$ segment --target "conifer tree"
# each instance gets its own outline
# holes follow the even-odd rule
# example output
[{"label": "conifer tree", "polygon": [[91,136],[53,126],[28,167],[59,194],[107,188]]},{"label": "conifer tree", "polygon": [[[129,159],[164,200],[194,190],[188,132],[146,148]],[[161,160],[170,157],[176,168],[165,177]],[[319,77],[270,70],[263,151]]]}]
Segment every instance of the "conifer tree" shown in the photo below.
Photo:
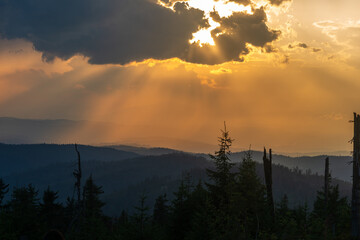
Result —
[{"label": "conifer tree", "polygon": [[[329,176],[329,183],[327,193],[325,188],[317,192],[317,197],[314,203],[314,207],[313,211],[310,216],[311,222],[311,232],[314,237],[324,236],[324,231],[327,231],[326,236],[328,236],[328,239],[339,238],[340,236],[345,237],[349,237],[348,234],[350,231],[350,222],[346,220],[350,218],[350,207],[346,197],[340,197],[338,185],[331,185],[331,179]],[[329,226],[325,226],[326,223]]]},{"label": "conifer tree", "polygon": [[238,214],[239,228],[239,233],[243,238],[248,239],[253,239],[259,237],[260,231],[264,229],[265,214],[266,210],[265,186],[261,182],[256,173],[255,163],[252,159],[251,153],[249,150],[246,154],[239,168],[238,174],[236,178],[236,195],[234,199],[233,205],[234,211]]},{"label": "conifer tree", "polygon": [[154,224],[164,225],[167,224],[168,218],[169,212],[168,214],[169,207],[167,204],[168,201],[166,197],[166,194],[161,194],[155,201],[155,203],[153,213],[153,220]]},{"label": "conifer tree", "polygon": [[235,216],[232,211],[230,206],[234,192],[235,174],[231,170],[235,164],[231,162],[229,157],[231,153],[230,148],[233,141],[230,137],[225,122],[224,124],[224,130],[221,130],[221,135],[218,139],[219,145],[219,150],[215,152],[215,154],[210,156],[214,163],[215,167],[214,169],[206,169],[210,182],[206,183],[207,188],[209,192],[209,199],[212,206],[213,213],[211,214],[214,218],[212,220],[214,227],[215,239],[219,238],[226,239],[232,239],[234,234],[233,230],[234,230],[236,223],[233,218]]},{"label": "conifer tree", "polygon": [[169,207],[167,203],[168,201],[166,195],[167,194],[161,194],[155,201],[153,212],[153,228],[152,230],[157,239],[168,239],[168,234],[169,220]]},{"label": "conifer tree", "polygon": [[42,217],[44,222],[46,225],[48,230],[53,229],[57,229],[64,228],[63,224],[64,218],[64,210],[61,204],[56,202],[58,198],[58,192],[52,191],[49,186],[44,192],[43,195],[42,199],[42,203],[40,203],[40,213]]},{"label": "conifer tree", "polygon": [[210,203],[209,194],[203,186],[201,180],[200,180],[191,194],[189,198],[189,203],[190,201],[192,211],[191,220],[191,225],[189,230],[185,235],[185,240],[208,240],[215,239],[214,224],[213,220],[216,219],[214,206]]},{"label": "conifer tree", "polygon": [[15,188],[12,194],[12,197],[9,205],[11,228],[7,231],[15,233],[17,237],[26,237],[29,239],[39,239],[43,229],[40,223],[39,214],[39,206],[38,191],[30,184],[26,187]]},{"label": "conifer tree", "polygon": [[82,216],[80,219],[80,226],[78,232],[74,232],[72,237],[75,239],[85,239],[89,240],[102,239],[106,239],[108,232],[106,228],[104,220],[104,216],[102,212],[102,208],[105,204],[100,200],[100,196],[103,192],[102,187],[95,184],[91,175],[86,181],[83,190],[83,197],[84,211]]},{"label": "conifer tree", "polygon": [[206,184],[208,189],[211,196],[210,196],[215,207],[224,211],[228,211],[229,207],[231,191],[234,181],[234,175],[231,171],[231,169],[234,165],[234,163],[231,163],[229,156],[231,154],[230,149],[233,139],[230,138],[229,133],[226,128],[226,124],[224,122],[224,130],[221,130],[222,134],[218,139],[219,145],[219,150],[214,153],[216,154],[210,156],[214,163],[216,169],[207,169],[207,174],[211,182]]},{"label": "conifer tree", "polygon": [[174,240],[180,239],[184,239],[186,233],[190,228],[190,222],[192,214],[189,202],[190,192],[189,182],[183,179],[180,184],[178,191],[174,192],[174,199],[172,202],[171,211],[171,218],[170,233]]},{"label": "conifer tree", "polygon": [[128,223],[128,213],[124,210],[122,210],[122,211],[119,218],[119,223],[123,225]]},{"label": "conifer tree", "polygon": [[9,189],[8,190],[9,184],[5,184],[2,178],[0,178],[0,211],[2,207],[2,202],[6,194],[8,193]]},{"label": "conifer tree", "polygon": [[125,236],[124,237],[125,239],[144,240],[152,239],[152,230],[150,227],[150,219],[149,212],[150,208],[147,206],[146,201],[147,197],[144,192],[143,192],[140,197],[138,205],[134,207],[135,211],[134,215],[132,217]]},{"label": "conifer tree", "polygon": [[101,217],[102,215],[102,208],[105,204],[100,199],[100,195],[104,193],[101,186],[97,186],[93,181],[92,175],[90,175],[90,176],[86,181],[85,185],[84,186],[84,194],[83,192],[84,200],[83,198],[84,204],[84,212],[86,217]]},{"label": "conifer tree", "polygon": [[138,231],[142,234],[140,235],[144,235],[145,229],[149,221],[149,217],[148,212],[150,208],[145,204],[146,199],[146,195],[143,193],[140,197],[139,205],[135,207],[136,213],[135,211],[134,220],[138,228]]}]

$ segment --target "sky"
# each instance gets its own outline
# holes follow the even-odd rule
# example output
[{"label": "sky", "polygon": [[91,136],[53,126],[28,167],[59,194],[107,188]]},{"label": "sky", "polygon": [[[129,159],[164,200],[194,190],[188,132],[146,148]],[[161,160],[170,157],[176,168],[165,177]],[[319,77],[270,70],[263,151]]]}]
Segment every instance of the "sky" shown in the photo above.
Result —
[{"label": "sky", "polygon": [[352,125],[353,112],[360,111],[360,2],[356,0],[232,0],[228,1],[202,0],[177,1],[173,0],[70,0],[59,1],[39,0],[22,0],[14,1],[0,0],[0,116],[36,119],[65,119],[90,121],[77,136],[85,143],[96,143],[96,139],[85,139],[86,131],[94,131],[92,122],[110,122],[109,129],[98,129],[101,143],[127,143],[149,146],[171,147],[184,150],[199,151],[214,151],[225,120],[230,134],[234,140],[234,150],[255,149],[270,147],[276,152],[290,153],[351,151]]}]

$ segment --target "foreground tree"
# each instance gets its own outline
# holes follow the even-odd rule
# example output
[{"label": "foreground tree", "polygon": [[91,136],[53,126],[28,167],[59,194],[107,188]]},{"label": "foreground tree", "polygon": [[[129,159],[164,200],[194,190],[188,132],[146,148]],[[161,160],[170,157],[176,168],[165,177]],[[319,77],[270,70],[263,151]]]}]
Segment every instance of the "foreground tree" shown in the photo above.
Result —
[{"label": "foreground tree", "polygon": [[239,168],[239,172],[236,178],[236,182],[235,195],[233,205],[233,210],[237,215],[238,227],[237,232],[241,239],[254,239],[258,238],[261,232],[266,230],[266,221],[268,217],[266,209],[265,186],[261,182],[256,173],[255,163],[252,159],[251,153],[249,150],[246,154]]},{"label": "foreground tree", "polygon": [[318,191],[316,200],[314,203],[314,208],[311,214],[310,219],[311,223],[310,230],[314,239],[327,235],[327,239],[348,239],[351,237],[349,235],[351,227],[349,221],[351,213],[351,210],[346,197],[340,197],[339,192],[338,185],[335,186],[329,185],[327,196],[327,199],[324,189],[322,191]]},{"label": "foreground tree", "polygon": [[5,184],[2,178],[0,178],[0,211],[2,207],[2,202],[6,194],[8,193],[9,189],[8,190],[9,184]]},{"label": "foreground tree", "polygon": [[235,174],[231,172],[231,170],[235,163],[231,163],[229,156],[231,155],[230,149],[233,139],[231,139],[224,123],[224,130],[221,130],[222,134],[218,141],[219,143],[219,150],[215,152],[215,156],[210,154],[210,156],[214,163],[216,169],[207,169],[207,174],[211,182],[206,184],[213,204],[218,210],[227,212],[229,211],[229,207],[231,195],[231,191],[234,185],[234,178]]},{"label": "foreground tree", "polygon": [[174,240],[179,240],[184,239],[186,232],[189,231],[191,218],[193,213],[191,207],[189,199],[191,194],[190,190],[189,181],[185,181],[183,178],[178,189],[174,194],[174,199],[172,202],[171,211],[171,215],[170,233]]},{"label": "foreground tree", "polygon": [[10,202],[8,211],[9,217],[8,221],[10,229],[6,230],[8,234],[13,234],[19,238],[24,237],[22,238],[35,239],[39,239],[41,235],[45,228],[41,225],[41,221],[39,217],[39,205],[38,192],[31,184],[26,187],[15,188],[12,194],[11,202]]},{"label": "foreground tree", "polygon": [[102,208],[105,204],[100,199],[100,195],[104,193],[101,186],[97,186],[94,182],[91,175],[86,181],[83,190],[83,206],[84,208],[83,213],[80,219],[79,229],[75,229],[75,232],[71,233],[71,238],[76,239],[86,239],[90,240],[94,239],[107,239],[108,233],[105,223],[105,217],[102,212]]},{"label": "foreground tree", "polygon": [[45,225],[48,230],[53,229],[60,229],[64,231],[65,230],[64,221],[65,220],[64,215],[64,210],[63,206],[59,203],[57,203],[58,196],[58,192],[52,191],[49,186],[44,192],[43,195],[42,199],[42,203],[40,203],[40,215],[41,215]]}]

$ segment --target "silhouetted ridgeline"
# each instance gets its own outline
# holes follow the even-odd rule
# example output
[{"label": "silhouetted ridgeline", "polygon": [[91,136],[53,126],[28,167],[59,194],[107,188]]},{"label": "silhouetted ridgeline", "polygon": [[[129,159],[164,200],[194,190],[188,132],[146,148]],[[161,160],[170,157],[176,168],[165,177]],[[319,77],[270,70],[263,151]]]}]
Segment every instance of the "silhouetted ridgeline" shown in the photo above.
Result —
[{"label": "silhouetted ridgeline", "polygon": [[[195,184],[198,179],[206,180],[205,168],[212,168],[212,163],[203,157],[195,155],[179,152],[157,156],[141,156],[137,154],[104,147],[96,147],[79,145],[79,149],[83,163],[83,175],[85,179],[92,174],[95,182],[103,187],[104,192],[102,199],[107,203],[104,208],[105,213],[109,215],[119,215],[122,209],[131,209],[141,193],[145,191],[148,196],[148,202],[151,207],[158,195],[165,192],[170,200],[178,187],[181,179],[185,172],[190,172]],[[6,183],[10,183],[10,187],[26,185],[30,183],[42,191],[49,186],[53,189],[59,191],[60,199],[64,200],[73,194],[74,180],[72,173],[76,163],[76,156],[73,145],[55,145],[47,144],[25,145],[12,145],[0,144],[0,153],[1,173]],[[277,202],[286,192],[291,206],[308,202],[310,207],[316,196],[316,191],[320,190],[323,184],[323,178],[308,173],[304,175],[298,170],[291,170],[283,166],[274,165],[273,170],[274,197]],[[344,196],[350,196],[351,184],[337,180],[333,180],[333,184],[339,184],[340,193]],[[257,174],[263,179],[263,169],[261,164],[256,164]],[[275,164],[279,156],[273,156]],[[240,152],[235,154],[241,161]],[[254,152],[254,159],[258,154]]]},{"label": "silhouetted ridgeline", "polygon": [[[76,155],[74,151],[74,145],[70,144],[63,145],[51,144],[28,144],[17,145],[1,144],[0,142],[0,163],[2,167],[0,169],[0,175],[4,176],[16,172],[20,172],[47,166],[51,164],[69,162],[67,163],[76,162]],[[81,151],[82,159],[85,161],[99,160],[104,161],[117,161],[132,158],[140,156],[135,153],[112,149],[113,148],[87,146],[85,145],[79,145],[79,150]]]},{"label": "silhouetted ridgeline", "polygon": [[[274,154],[273,164],[279,164],[287,167],[291,169],[297,168],[305,172],[310,170],[312,174],[313,173],[323,174],[323,163],[327,155],[312,156],[308,156],[292,157],[278,154]],[[348,163],[352,161],[352,156],[330,156],[330,161],[332,177],[344,180],[345,181],[351,181],[352,171],[352,165]],[[178,152],[182,152],[177,150],[166,148],[154,148],[138,147],[123,145],[112,145],[107,147],[109,147],[124,151],[134,152],[141,155],[159,155]],[[230,157],[231,160],[235,162],[240,162],[243,158],[247,152],[246,150],[241,152],[233,152]],[[263,151],[251,151],[252,153],[253,160],[259,163],[262,163]],[[210,160],[208,154],[196,154],[196,155],[204,157]]]}]

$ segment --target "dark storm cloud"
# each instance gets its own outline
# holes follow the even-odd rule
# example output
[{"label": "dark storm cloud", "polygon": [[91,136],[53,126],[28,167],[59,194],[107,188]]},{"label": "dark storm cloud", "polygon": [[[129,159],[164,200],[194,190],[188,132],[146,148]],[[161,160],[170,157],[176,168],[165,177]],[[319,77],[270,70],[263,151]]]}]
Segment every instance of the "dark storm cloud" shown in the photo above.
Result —
[{"label": "dark storm cloud", "polygon": [[298,46],[302,48],[308,48],[308,45],[304,43],[299,43]]},{"label": "dark storm cloud", "polygon": [[1,1],[0,12],[0,32],[3,37],[11,39],[16,38],[23,38],[33,43],[36,50],[41,51],[45,59],[50,60],[56,56],[66,59],[76,54],[82,54],[89,57],[91,63],[127,63],[131,61],[140,61],[147,58],[153,58],[162,59],[180,56],[192,37],[192,33],[208,25],[202,11],[187,7],[185,3],[176,3],[175,12],[147,0],[68,0],[60,1],[38,0],[19,0],[15,1]]},{"label": "dark storm cloud", "polygon": [[280,5],[284,2],[290,1],[292,0],[269,0],[269,2],[273,5],[279,6]]},{"label": "dark storm cloud", "polygon": [[295,45],[290,44],[289,43],[288,48],[292,49],[297,47],[306,49],[307,47],[308,49],[308,45],[305,43],[299,43]]},{"label": "dark storm cloud", "polygon": [[228,1],[233,2],[244,5],[246,6],[251,4],[251,0],[230,0]]},{"label": "dark storm cloud", "polygon": [[193,44],[190,49],[187,61],[194,62],[203,62],[209,64],[216,64],[228,61],[241,61],[245,60],[241,56],[249,53],[249,50],[246,44],[248,43],[254,46],[268,48],[268,43],[269,43],[277,39],[280,33],[279,31],[270,30],[266,24],[266,14],[263,8],[255,9],[252,15],[242,12],[237,12],[228,17],[220,17],[218,13],[214,11],[211,14],[212,19],[221,25],[211,32],[212,37],[215,43],[215,47],[208,45],[200,48]]},{"label": "dark storm cloud", "polygon": [[[211,14],[214,20],[222,25],[211,32],[216,44],[216,52],[212,46],[200,47],[196,44],[189,43],[193,33],[200,29],[208,26],[208,22],[204,17],[204,12],[190,7],[184,2],[175,2],[174,11],[159,5],[153,0],[65,0],[61,1],[39,0],[0,0],[0,36],[9,39],[21,38],[33,43],[35,49],[43,53],[44,60],[50,61],[57,57],[67,59],[78,54],[89,57],[90,63],[98,64],[115,63],[125,64],[134,61],[141,61],[148,58],[165,59],[176,57],[191,62],[209,64],[216,64],[232,60],[243,61],[242,55],[249,53],[246,43],[262,47],[276,39],[279,34],[277,31],[269,30],[266,24],[266,14],[263,9],[258,9],[251,15],[244,13],[235,13],[227,18],[221,18],[215,11]],[[235,0],[239,2],[247,3],[247,0]],[[163,0],[169,2],[173,0]]]},{"label": "dark storm cloud", "polygon": [[[308,49],[310,48],[309,45],[308,45],[305,43],[299,43],[294,45],[290,44],[288,46],[289,49],[300,48]],[[315,52],[319,52],[322,50],[318,48],[311,48],[312,52],[317,53]]]}]

